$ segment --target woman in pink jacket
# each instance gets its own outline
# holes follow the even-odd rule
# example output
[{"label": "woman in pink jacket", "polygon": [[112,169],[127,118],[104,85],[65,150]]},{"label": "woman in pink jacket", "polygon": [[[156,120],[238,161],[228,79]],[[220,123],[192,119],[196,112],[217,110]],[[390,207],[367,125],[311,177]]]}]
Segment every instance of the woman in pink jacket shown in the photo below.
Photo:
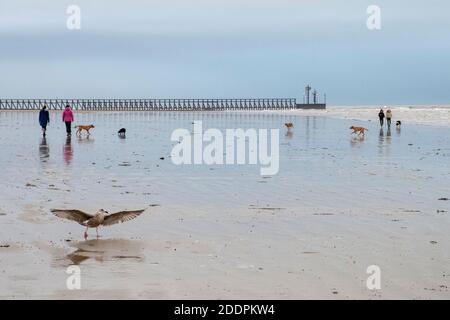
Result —
[{"label": "woman in pink jacket", "polygon": [[65,122],[67,135],[70,136],[71,134],[71,125],[74,120],[74,116],[72,111],[70,105],[66,105],[65,109],[62,115],[62,121]]}]

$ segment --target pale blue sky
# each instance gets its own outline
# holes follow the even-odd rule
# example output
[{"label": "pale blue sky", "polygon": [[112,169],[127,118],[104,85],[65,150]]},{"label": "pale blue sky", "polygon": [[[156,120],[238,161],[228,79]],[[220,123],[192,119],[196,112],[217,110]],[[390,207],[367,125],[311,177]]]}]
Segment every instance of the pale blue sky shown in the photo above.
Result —
[{"label": "pale blue sky", "polygon": [[[309,82],[321,92],[326,91],[329,103],[337,105],[376,104],[427,104],[450,103],[450,3],[445,0],[411,1],[401,0],[327,0],[303,1],[295,0],[159,0],[155,1],[73,0],[0,0],[0,98],[170,98],[295,97],[301,99],[304,85]],[[71,31],[66,28],[66,9],[71,3],[81,7],[81,31]],[[370,31],[366,28],[367,8],[371,3],[381,7],[382,30]]]}]

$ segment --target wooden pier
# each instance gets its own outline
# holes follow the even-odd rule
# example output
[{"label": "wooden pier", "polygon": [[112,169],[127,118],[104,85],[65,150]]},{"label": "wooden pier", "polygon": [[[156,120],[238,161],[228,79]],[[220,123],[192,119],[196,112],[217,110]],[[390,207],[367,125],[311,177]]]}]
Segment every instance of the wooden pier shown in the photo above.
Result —
[{"label": "wooden pier", "polygon": [[64,109],[66,105],[70,105],[73,110],[82,111],[210,111],[233,110],[280,110],[297,109],[301,108],[296,102],[296,98],[277,98],[263,99],[259,98],[257,99],[0,99],[0,110],[40,110],[45,104],[49,110],[60,110]]}]

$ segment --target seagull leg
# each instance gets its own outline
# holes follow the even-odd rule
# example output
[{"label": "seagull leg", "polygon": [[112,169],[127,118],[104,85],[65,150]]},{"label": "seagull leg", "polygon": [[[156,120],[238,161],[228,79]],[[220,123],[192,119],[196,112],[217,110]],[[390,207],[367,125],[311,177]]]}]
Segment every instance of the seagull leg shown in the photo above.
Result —
[{"label": "seagull leg", "polygon": [[98,229],[98,227],[96,227],[96,230],[97,238],[99,238]]},{"label": "seagull leg", "polygon": [[84,234],[84,239],[86,240],[88,236],[87,230],[88,232],[88,228],[87,226]]}]

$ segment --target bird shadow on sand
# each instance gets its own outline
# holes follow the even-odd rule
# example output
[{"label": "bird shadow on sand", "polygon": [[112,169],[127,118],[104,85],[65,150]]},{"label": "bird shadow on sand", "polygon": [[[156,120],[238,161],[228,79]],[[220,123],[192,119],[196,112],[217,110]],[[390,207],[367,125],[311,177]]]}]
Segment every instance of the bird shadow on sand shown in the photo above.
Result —
[{"label": "bird shadow on sand", "polygon": [[128,260],[138,262],[143,262],[144,258],[142,252],[143,248],[143,244],[141,241],[120,239],[95,239],[91,240],[81,241],[71,243],[70,247],[74,248],[75,250],[61,257],[62,256],[54,257],[58,264],[69,265],[79,265],[86,262],[113,262],[123,260]]}]

